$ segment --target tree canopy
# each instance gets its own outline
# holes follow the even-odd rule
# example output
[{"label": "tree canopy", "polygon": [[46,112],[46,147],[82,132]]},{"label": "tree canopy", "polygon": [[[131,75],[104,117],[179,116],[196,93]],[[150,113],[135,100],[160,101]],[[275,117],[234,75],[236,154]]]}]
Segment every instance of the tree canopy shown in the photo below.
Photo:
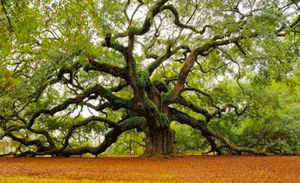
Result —
[{"label": "tree canopy", "polygon": [[[100,154],[117,141],[118,137],[126,131],[134,129],[145,134],[145,156],[171,156],[174,152],[174,130],[169,126],[173,120],[199,130],[213,151],[222,154],[226,151],[232,153],[247,153],[265,155],[283,152],[277,138],[284,139],[288,133],[270,133],[267,121],[277,122],[276,128],[284,128],[288,131],[295,130],[298,123],[285,117],[292,107],[296,112],[299,92],[299,60],[300,6],[298,2],[293,0],[151,0],[89,0],[85,1],[71,0],[30,0],[26,1],[10,0],[1,0],[0,59],[0,139],[6,137],[20,144],[15,153],[19,156],[32,156],[48,154],[66,156],[88,153],[96,155]],[[273,144],[252,141],[248,143],[244,140],[261,131],[262,122],[265,126],[265,134],[272,136]],[[74,141],[97,134],[103,134],[105,138],[98,144],[83,143],[76,145]],[[281,102],[285,99],[281,92],[296,105],[290,106]],[[298,135],[288,138],[293,143],[300,139]],[[290,148],[288,152],[293,153],[299,149]],[[253,129],[256,125],[258,130]]]}]

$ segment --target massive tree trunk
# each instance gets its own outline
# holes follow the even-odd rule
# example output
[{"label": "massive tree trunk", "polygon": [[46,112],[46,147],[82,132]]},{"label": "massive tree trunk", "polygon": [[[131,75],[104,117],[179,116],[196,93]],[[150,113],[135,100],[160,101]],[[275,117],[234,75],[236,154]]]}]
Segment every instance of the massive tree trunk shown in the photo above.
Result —
[{"label": "massive tree trunk", "polygon": [[144,131],[146,135],[145,142],[145,149],[144,156],[148,157],[151,156],[171,156],[174,154],[173,153],[174,131],[168,127],[168,128],[161,130],[155,131],[157,130],[151,130],[150,128],[146,128]]}]

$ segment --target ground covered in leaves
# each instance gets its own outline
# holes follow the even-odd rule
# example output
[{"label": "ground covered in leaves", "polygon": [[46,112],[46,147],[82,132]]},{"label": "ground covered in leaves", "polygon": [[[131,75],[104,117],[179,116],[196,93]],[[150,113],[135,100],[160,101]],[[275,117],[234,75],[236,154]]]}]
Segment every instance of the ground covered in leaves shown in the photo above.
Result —
[{"label": "ground covered in leaves", "polygon": [[48,157],[30,158],[0,158],[0,182],[4,182],[11,177],[28,177],[60,179],[79,179],[99,181],[142,181],[183,182],[300,182],[300,156],[272,156],[268,157],[246,156],[185,156],[181,158],[169,159],[147,159],[135,157],[111,157],[89,158],[52,158]]}]

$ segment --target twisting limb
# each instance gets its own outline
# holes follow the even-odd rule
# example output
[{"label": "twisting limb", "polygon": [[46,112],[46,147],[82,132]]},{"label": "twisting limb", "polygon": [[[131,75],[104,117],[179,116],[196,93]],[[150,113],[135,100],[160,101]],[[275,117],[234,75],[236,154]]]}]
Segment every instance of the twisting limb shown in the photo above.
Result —
[{"label": "twisting limb", "polygon": [[129,15],[128,17],[127,10],[128,6],[129,7],[131,0],[127,0],[127,1],[123,10],[125,17],[128,23],[129,21],[130,23]]},{"label": "twisting limb", "polygon": [[219,154],[217,155],[222,155],[222,153],[220,149],[216,144],[212,138],[214,135],[208,130],[206,122],[202,120],[197,120],[190,116],[180,111],[175,109],[176,108],[170,108],[169,106],[168,110],[171,116],[172,120],[175,120],[179,122],[179,123],[186,124],[192,127],[193,128],[200,130],[202,134],[207,140],[211,145],[212,152],[213,151],[215,151]]},{"label": "twisting limb", "polygon": [[181,97],[178,102],[178,104],[180,104],[189,108],[195,112],[202,114],[206,119],[207,120],[205,120],[207,124],[210,121],[213,116],[209,114],[210,113],[206,110],[197,106],[192,103]]},{"label": "twisting limb", "polygon": [[131,28],[130,33],[136,35],[142,35],[148,32],[150,29],[153,18],[161,11],[161,7],[167,2],[169,1],[167,0],[159,0],[155,5],[151,7],[147,14],[143,24],[142,27],[136,28]]},{"label": "twisting limb", "polygon": [[128,77],[130,78],[129,82],[133,89],[135,94],[138,98],[141,98],[142,92],[142,91],[138,84],[137,78],[136,65],[135,61],[133,57],[134,39],[134,35],[132,34],[129,35],[128,46],[127,53],[125,57],[127,65],[128,73]]},{"label": "twisting limb", "polygon": [[236,114],[236,115],[240,116],[241,115],[247,110],[249,106],[248,105],[240,112],[238,111],[238,107],[232,104],[227,104],[222,108],[220,108],[215,111],[212,115],[213,117],[217,117],[218,114],[218,118],[219,116],[220,118],[222,113],[227,111],[227,109],[232,108],[233,108]]},{"label": "twisting limb", "polygon": [[[155,45],[157,38],[157,36],[158,38],[160,34],[159,33],[160,30],[163,22],[163,20],[161,19],[159,24],[157,27],[155,23],[155,31],[149,44],[145,46],[141,43],[139,44],[143,45],[145,51],[144,51],[147,58],[153,58],[153,54],[152,57],[150,53],[149,55],[149,50]],[[155,56],[156,58],[159,56]]]},{"label": "twisting limb", "polygon": [[181,28],[184,28],[189,29],[196,33],[203,34],[207,28],[212,28],[212,26],[208,25],[204,25],[202,29],[203,30],[198,30],[194,27],[192,26],[186,25],[180,22],[179,17],[178,11],[176,9],[173,5],[166,5],[161,8],[161,11],[168,10],[169,10],[173,13],[174,17],[174,24]]},{"label": "twisting limb", "polygon": [[204,121],[200,120],[197,120],[190,116],[173,108],[169,108],[168,110],[172,116],[173,120],[186,124],[192,127],[201,131],[203,136],[209,141],[211,145],[213,150],[217,151],[218,154],[222,154],[222,153],[219,148],[211,138],[212,137],[219,139],[222,143],[224,143],[226,147],[230,148],[230,149],[239,153],[243,152],[258,155],[271,155],[273,154],[267,152],[267,148],[265,148],[261,151],[254,149],[246,147],[240,147],[236,146],[233,144],[226,138],[219,133],[216,133],[211,130],[213,129],[209,129],[208,130],[207,125]]},{"label": "twisting limb", "polygon": [[140,3],[133,12],[131,17],[129,21],[129,25],[131,25],[133,21],[133,19],[135,15],[139,9],[144,3],[141,1],[139,1]]},{"label": "twisting limb", "polygon": [[[240,116],[241,115],[249,108],[248,104],[241,112],[238,111],[238,107],[232,104],[227,104],[222,107],[222,108],[217,106],[214,102],[213,98],[208,94],[196,88],[189,87],[184,89],[186,91],[193,91],[201,94],[205,96],[209,99],[212,106],[216,109],[214,113],[210,114],[206,111],[207,112],[203,114],[206,118],[206,120],[208,124],[210,120],[217,117],[220,118],[221,118],[222,113],[226,112],[227,110],[228,109],[233,108],[236,115]],[[200,110],[199,112],[197,109],[198,107],[192,104],[188,104],[190,103],[186,104],[185,105],[194,111],[199,113],[202,114]],[[183,105],[184,105],[184,103],[180,103]]]},{"label": "twisting limb", "polygon": [[85,66],[84,70],[87,72],[91,70],[103,72],[110,74],[113,76],[122,78],[126,80],[128,80],[127,73],[127,69],[125,68],[121,68],[107,64],[102,63],[98,63],[98,62],[94,60],[96,59],[89,54],[87,55],[90,65]]},{"label": "twisting limb", "polygon": [[[96,117],[91,117],[79,123],[78,123],[71,126],[69,131],[64,141],[63,146],[62,148],[58,149],[47,148],[42,151],[33,151],[29,150],[17,155],[17,157],[31,156],[42,155],[55,155],[59,156],[68,157],[72,155],[80,155],[86,153],[90,153],[94,155],[97,155],[103,152],[114,143],[115,143],[120,135],[124,132],[128,130],[134,129],[139,127],[146,122],[145,118],[141,117],[135,117],[124,119],[117,123],[111,122],[105,119]],[[95,147],[82,147],[77,149],[71,148],[67,148],[68,144],[68,141],[72,134],[75,129],[88,123],[94,121],[94,120],[98,120],[102,121],[105,120],[105,123],[109,123],[113,128],[112,130],[108,132],[105,136],[105,140],[99,146]],[[31,144],[36,146],[38,142],[34,141],[32,142],[26,142]],[[23,140],[17,139],[16,140],[20,142]]]},{"label": "twisting limb", "polygon": [[116,92],[120,91],[126,87],[130,85],[128,84],[130,83],[121,81],[118,86],[110,88],[111,93],[112,92]]},{"label": "twisting limb", "polygon": [[109,127],[116,128],[118,127],[118,125],[112,121],[111,121],[107,119],[94,116],[93,116],[91,117],[90,117],[81,122],[79,122],[75,124],[74,124],[70,127],[68,132],[64,140],[63,145],[63,147],[58,151],[62,151],[67,148],[68,144],[69,144],[69,140],[71,136],[75,129],[81,127],[81,126],[85,126],[89,123],[95,121],[99,121],[103,122],[109,126]]},{"label": "twisting limb", "polygon": [[[10,134],[5,135],[9,137],[13,140],[18,142],[23,145],[30,146],[35,146],[37,147],[37,151],[35,152],[42,152],[54,149],[55,147],[46,146],[39,140],[34,140],[28,141],[25,139],[19,138],[14,135],[10,133]],[[22,157],[23,155],[21,154],[19,155],[16,156],[18,157]]]},{"label": "twisting limb", "polygon": [[86,90],[81,94],[80,94],[73,98],[70,98],[66,100],[61,104],[51,109],[42,109],[33,114],[31,118],[28,123],[27,127],[30,129],[34,123],[35,120],[42,114],[47,114],[51,116],[52,116],[56,113],[66,109],[68,107],[72,104],[77,104],[81,103],[84,99],[90,97],[94,95],[99,95],[105,98],[110,101],[114,105],[119,105],[125,107],[127,107],[131,105],[131,102],[120,98],[112,94],[112,92],[99,85],[95,85],[95,86],[90,88]]},{"label": "twisting limb", "polygon": [[120,135],[124,132],[131,129],[138,128],[143,124],[145,123],[145,118],[141,117],[133,117],[128,119],[122,120],[116,124],[118,124],[118,126],[114,127],[114,129],[108,132],[105,136],[105,140],[99,146],[95,147],[84,147],[77,149],[66,149],[62,151],[59,151],[59,155],[60,154],[67,157],[71,155],[80,155],[86,153],[90,153],[94,155],[97,155],[103,152],[114,143],[115,143]]},{"label": "twisting limb", "polygon": [[176,101],[178,99],[184,88],[184,84],[186,83],[186,80],[196,61],[197,61],[197,57],[200,55],[205,55],[209,54],[212,50],[218,47],[223,45],[227,45],[238,41],[244,39],[252,37],[256,37],[259,35],[256,33],[252,33],[251,35],[247,36],[243,36],[243,35],[226,39],[222,40],[218,40],[212,41],[202,46],[197,48],[193,51],[190,54],[185,61],[178,78],[177,83],[172,93],[168,98],[168,103],[172,103]]},{"label": "twisting limb", "polygon": [[197,61],[196,60],[197,65],[198,65],[201,72],[204,73],[208,73],[212,71],[217,71],[221,68],[227,66],[227,64],[224,64],[216,68],[211,68],[207,70],[204,70],[204,69],[201,64]]},{"label": "twisting limb", "polygon": [[[168,2],[170,0],[160,0],[151,7],[147,13],[146,17],[141,27],[139,27],[129,26],[128,30],[127,31],[122,33],[118,33],[112,36],[110,34],[110,37],[118,38],[119,37],[126,37],[130,35],[130,34],[135,35],[143,35],[149,31],[152,24],[154,18],[157,14],[161,12],[161,8],[164,4]],[[142,0],[141,2],[140,0],[139,1],[141,4],[142,5],[144,4]]]},{"label": "twisting limb", "polygon": [[195,63],[200,52],[196,49],[197,50],[192,51],[185,61],[185,62],[182,68],[178,78],[177,83],[173,91],[173,97],[172,95],[169,99],[169,102],[172,103],[176,101],[182,92],[184,88],[184,85],[188,76],[188,75]]},{"label": "twisting limb", "polygon": [[[231,55],[221,48],[218,48],[218,50],[219,50],[227,56],[229,60],[236,64],[238,67],[238,75],[236,81],[238,85],[242,91],[244,93],[245,93],[244,90],[244,89],[240,83],[239,81],[241,77],[241,67],[239,63],[237,63],[239,62],[235,60]],[[237,44],[236,42],[235,44]]]},{"label": "twisting limb", "polygon": [[150,77],[154,71],[165,61],[180,50],[182,49],[185,50],[190,50],[188,46],[182,45],[178,47],[174,48],[176,49],[171,50],[172,45],[168,45],[167,52],[163,55],[157,58],[156,59],[154,62],[149,65],[148,70]]}]

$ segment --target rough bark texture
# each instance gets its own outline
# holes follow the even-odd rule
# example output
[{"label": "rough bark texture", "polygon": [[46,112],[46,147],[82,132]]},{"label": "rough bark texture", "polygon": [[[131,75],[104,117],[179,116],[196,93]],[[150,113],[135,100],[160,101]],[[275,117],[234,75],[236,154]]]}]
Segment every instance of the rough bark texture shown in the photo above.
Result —
[{"label": "rough bark texture", "polygon": [[174,152],[173,149],[174,136],[174,132],[169,128],[162,130],[158,131],[147,128],[144,131],[146,135],[145,144],[145,149],[144,156],[149,157],[154,156],[158,156],[165,157],[172,156]]}]

